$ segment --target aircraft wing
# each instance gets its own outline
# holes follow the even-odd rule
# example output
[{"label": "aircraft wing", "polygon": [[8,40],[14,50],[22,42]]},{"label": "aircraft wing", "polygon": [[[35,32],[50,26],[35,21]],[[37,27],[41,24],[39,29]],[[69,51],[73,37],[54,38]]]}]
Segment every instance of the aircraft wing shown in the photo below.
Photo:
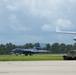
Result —
[{"label": "aircraft wing", "polygon": [[76,32],[64,31],[60,31],[60,29],[58,28],[56,28],[56,32],[60,33],[69,34],[76,34]]},{"label": "aircraft wing", "polygon": [[[70,34],[76,34],[76,32],[72,32],[66,31],[58,31],[58,33]],[[57,31],[56,30],[56,32],[57,32]]]}]

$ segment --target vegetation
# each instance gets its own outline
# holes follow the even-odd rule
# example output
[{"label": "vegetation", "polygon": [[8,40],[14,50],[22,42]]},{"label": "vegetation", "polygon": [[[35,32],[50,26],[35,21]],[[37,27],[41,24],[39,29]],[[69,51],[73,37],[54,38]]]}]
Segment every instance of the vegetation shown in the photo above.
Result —
[{"label": "vegetation", "polygon": [[38,61],[43,60],[62,60],[62,58],[63,60],[62,55],[58,55],[54,54],[55,55],[51,54],[53,55],[39,55],[27,56],[21,55],[17,56],[13,55],[1,55],[0,57],[0,61],[37,61],[40,60]]},{"label": "vegetation", "polygon": [[48,50],[52,53],[50,54],[62,54],[66,53],[70,50],[72,50],[76,49],[76,43],[72,44],[74,45],[69,44],[67,45],[63,43],[59,44],[60,43],[55,43],[51,45],[48,43],[47,42],[46,46],[41,48],[40,43],[34,43],[36,44],[28,43],[24,45],[18,45],[20,46],[16,45],[15,45],[11,43],[8,43],[4,45],[2,44],[0,44],[0,55],[8,55],[11,51],[12,49],[17,48],[23,48],[27,49],[28,48],[32,48],[36,47],[41,49]]}]

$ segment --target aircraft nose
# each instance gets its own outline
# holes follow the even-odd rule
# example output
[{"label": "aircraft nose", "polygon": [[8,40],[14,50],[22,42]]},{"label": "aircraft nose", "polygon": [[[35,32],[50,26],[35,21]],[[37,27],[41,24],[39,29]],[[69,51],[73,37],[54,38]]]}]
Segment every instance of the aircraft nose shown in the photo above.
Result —
[{"label": "aircraft nose", "polygon": [[75,36],[73,40],[75,40],[76,42],[76,38]]}]

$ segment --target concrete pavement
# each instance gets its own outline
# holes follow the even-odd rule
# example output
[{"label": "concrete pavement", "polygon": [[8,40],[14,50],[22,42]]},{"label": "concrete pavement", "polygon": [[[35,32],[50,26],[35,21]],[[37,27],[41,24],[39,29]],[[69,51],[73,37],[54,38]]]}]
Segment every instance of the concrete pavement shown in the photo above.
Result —
[{"label": "concrete pavement", "polygon": [[76,75],[76,61],[12,61],[14,62],[10,61],[12,62],[0,62],[0,75]]}]

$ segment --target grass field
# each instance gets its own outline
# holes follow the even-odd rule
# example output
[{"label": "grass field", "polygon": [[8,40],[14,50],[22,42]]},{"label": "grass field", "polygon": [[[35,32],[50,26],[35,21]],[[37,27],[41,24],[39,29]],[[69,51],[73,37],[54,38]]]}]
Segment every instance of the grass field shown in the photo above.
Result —
[{"label": "grass field", "polygon": [[63,60],[62,55],[54,54],[51,55],[51,54],[47,55],[39,55],[27,56],[21,55],[17,56],[13,55],[0,55],[0,61],[32,61],[45,60],[62,60],[62,58]]}]

